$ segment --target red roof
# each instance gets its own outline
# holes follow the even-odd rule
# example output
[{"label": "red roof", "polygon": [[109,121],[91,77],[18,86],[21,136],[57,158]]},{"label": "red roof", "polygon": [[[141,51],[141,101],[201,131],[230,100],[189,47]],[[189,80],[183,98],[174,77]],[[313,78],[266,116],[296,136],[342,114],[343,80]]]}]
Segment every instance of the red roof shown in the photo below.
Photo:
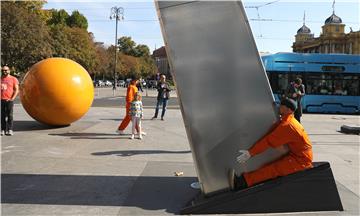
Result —
[{"label": "red roof", "polygon": [[155,57],[167,57],[166,53],[165,46],[163,46],[158,49],[154,50],[152,56]]}]

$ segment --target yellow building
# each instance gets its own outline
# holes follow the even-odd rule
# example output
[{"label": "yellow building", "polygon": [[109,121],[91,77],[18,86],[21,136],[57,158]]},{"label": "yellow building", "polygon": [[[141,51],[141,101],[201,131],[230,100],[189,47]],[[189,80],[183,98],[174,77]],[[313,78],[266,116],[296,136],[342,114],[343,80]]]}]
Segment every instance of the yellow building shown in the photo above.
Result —
[{"label": "yellow building", "polygon": [[325,23],[322,27],[322,32],[319,37],[315,37],[311,34],[311,30],[306,26],[304,21],[303,25],[297,32],[295,36],[295,41],[292,46],[293,52],[304,53],[335,53],[356,54],[360,54],[360,31],[355,31],[351,30],[348,34],[344,32],[345,24],[343,24],[341,18],[336,15],[333,10],[333,14],[325,20]]}]

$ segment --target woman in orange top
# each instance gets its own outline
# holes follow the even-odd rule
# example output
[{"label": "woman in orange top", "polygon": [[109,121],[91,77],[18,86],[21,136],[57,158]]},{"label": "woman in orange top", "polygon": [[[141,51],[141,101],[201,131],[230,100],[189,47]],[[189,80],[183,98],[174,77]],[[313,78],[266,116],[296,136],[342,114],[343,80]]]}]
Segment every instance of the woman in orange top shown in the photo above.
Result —
[{"label": "woman in orange top", "polygon": [[120,134],[123,134],[123,132],[128,125],[131,120],[131,117],[129,113],[130,111],[131,102],[134,100],[135,96],[138,91],[138,88],[136,87],[138,80],[139,79],[134,76],[134,77],[132,77],[129,85],[127,89],[126,100],[126,114],[124,118],[119,126],[117,131],[116,132]]},{"label": "woman in orange top", "polygon": [[290,151],[286,155],[279,159],[264,166],[259,169],[252,172],[246,173],[237,177],[232,169],[229,173],[230,187],[233,189],[242,189],[267,180],[297,172],[312,167],[313,154],[312,153],[312,145],[307,134],[302,126],[294,117],[294,111],[296,110],[297,106],[296,102],[291,99],[285,99],[281,101],[280,110],[281,120],[274,130],[268,134],[259,141],[251,148],[248,150],[240,150],[241,155],[236,158],[239,163],[244,163],[251,157],[261,153],[270,147],[275,148],[284,145],[288,145]]}]

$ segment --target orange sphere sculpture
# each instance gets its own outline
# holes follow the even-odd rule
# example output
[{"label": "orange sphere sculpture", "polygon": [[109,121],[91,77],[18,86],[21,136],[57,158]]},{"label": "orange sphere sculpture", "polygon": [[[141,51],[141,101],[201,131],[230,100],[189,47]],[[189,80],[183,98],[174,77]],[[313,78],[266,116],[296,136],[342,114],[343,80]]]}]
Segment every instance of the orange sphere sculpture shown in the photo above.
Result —
[{"label": "orange sphere sculpture", "polygon": [[50,58],[41,61],[32,66],[25,76],[20,86],[20,98],[23,105],[28,114],[36,120],[47,125],[60,126],[68,125],[82,117],[87,112],[91,105],[94,98],[94,89],[92,80],[87,71],[79,64],[69,59],[63,58]]}]

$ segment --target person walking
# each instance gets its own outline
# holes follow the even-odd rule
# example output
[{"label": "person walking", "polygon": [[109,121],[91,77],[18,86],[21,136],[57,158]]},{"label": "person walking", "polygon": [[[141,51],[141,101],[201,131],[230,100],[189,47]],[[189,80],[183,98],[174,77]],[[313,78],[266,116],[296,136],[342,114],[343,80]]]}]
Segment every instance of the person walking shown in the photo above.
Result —
[{"label": "person walking", "polygon": [[161,120],[164,120],[164,117],[168,101],[170,97],[170,92],[171,90],[167,82],[166,81],[166,76],[161,74],[159,83],[157,85],[157,92],[158,90],[157,101],[155,111],[155,113],[152,119],[156,119],[158,115],[159,109],[159,108],[162,104],[162,106]]},{"label": "person walking", "polygon": [[143,80],[141,77],[140,79],[137,83],[137,87],[139,91],[143,92]]},{"label": "person walking", "polygon": [[144,138],[142,137],[141,120],[143,116],[143,107],[141,99],[142,99],[141,94],[138,92],[137,92],[134,100],[131,104],[130,109],[130,113],[132,124],[132,132],[131,139],[134,139],[136,128],[138,131],[137,130],[139,138],[140,139]]},{"label": "person walking", "polygon": [[16,77],[10,75],[10,68],[7,66],[3,66],[1,72],[1,136],[7,135],[12,136],[13,134],[13,111],[14,101],[19,92],[19,85],[18,81]]},{"label": "person walking", "polygon": [[302,110],[301,102],[302,98],[305,94],[305,88],[303,84],[302,83],[302,79],[300,78],[296,78],[294,82],[290,83],[289,87],[287,91],[287,97],[293,99],[297,104],[297,108],[294,113],[294,117],[300,122],[301,122]]},{"label": "person walking", "polygon": [[279,124],[268,134],[257,142],[248,150],[239,150],[240,155],[236,159],[238,163],[243,164],[252,157],[262,153],[269,148],[276,148],[285,145],[289,146],[289,152],[281,158],[269,163],[254,171],[238,176],[235,173],[234,169],[229,169],[229,184],[231,189],[236,190],[240,190],[279,176],[284,176],[307,169],[312,168],[312,162],[313,158],[312,145],[307,134],[301,124],[294,118],[294,112],[297,108],[297,104],[293,99],[286,98],[281,101],[281,104],[279,110],[281,117]]},{"label": "person walking", "polygon": [[[124,131],[130,122],[131,121],[131,117],[129,113],[130,112],[131,102],[134,101],[136,93],[138,92],[138,88],[136,87],[138,80],[139,79],[135,76],[132,76],[131,79],[129,86],[127,87],[126,102],[126,113],[124,118],[116,131],[118,134],[123,135],[124,133]],[[136,129],[138,130],[137,127]]]}]

